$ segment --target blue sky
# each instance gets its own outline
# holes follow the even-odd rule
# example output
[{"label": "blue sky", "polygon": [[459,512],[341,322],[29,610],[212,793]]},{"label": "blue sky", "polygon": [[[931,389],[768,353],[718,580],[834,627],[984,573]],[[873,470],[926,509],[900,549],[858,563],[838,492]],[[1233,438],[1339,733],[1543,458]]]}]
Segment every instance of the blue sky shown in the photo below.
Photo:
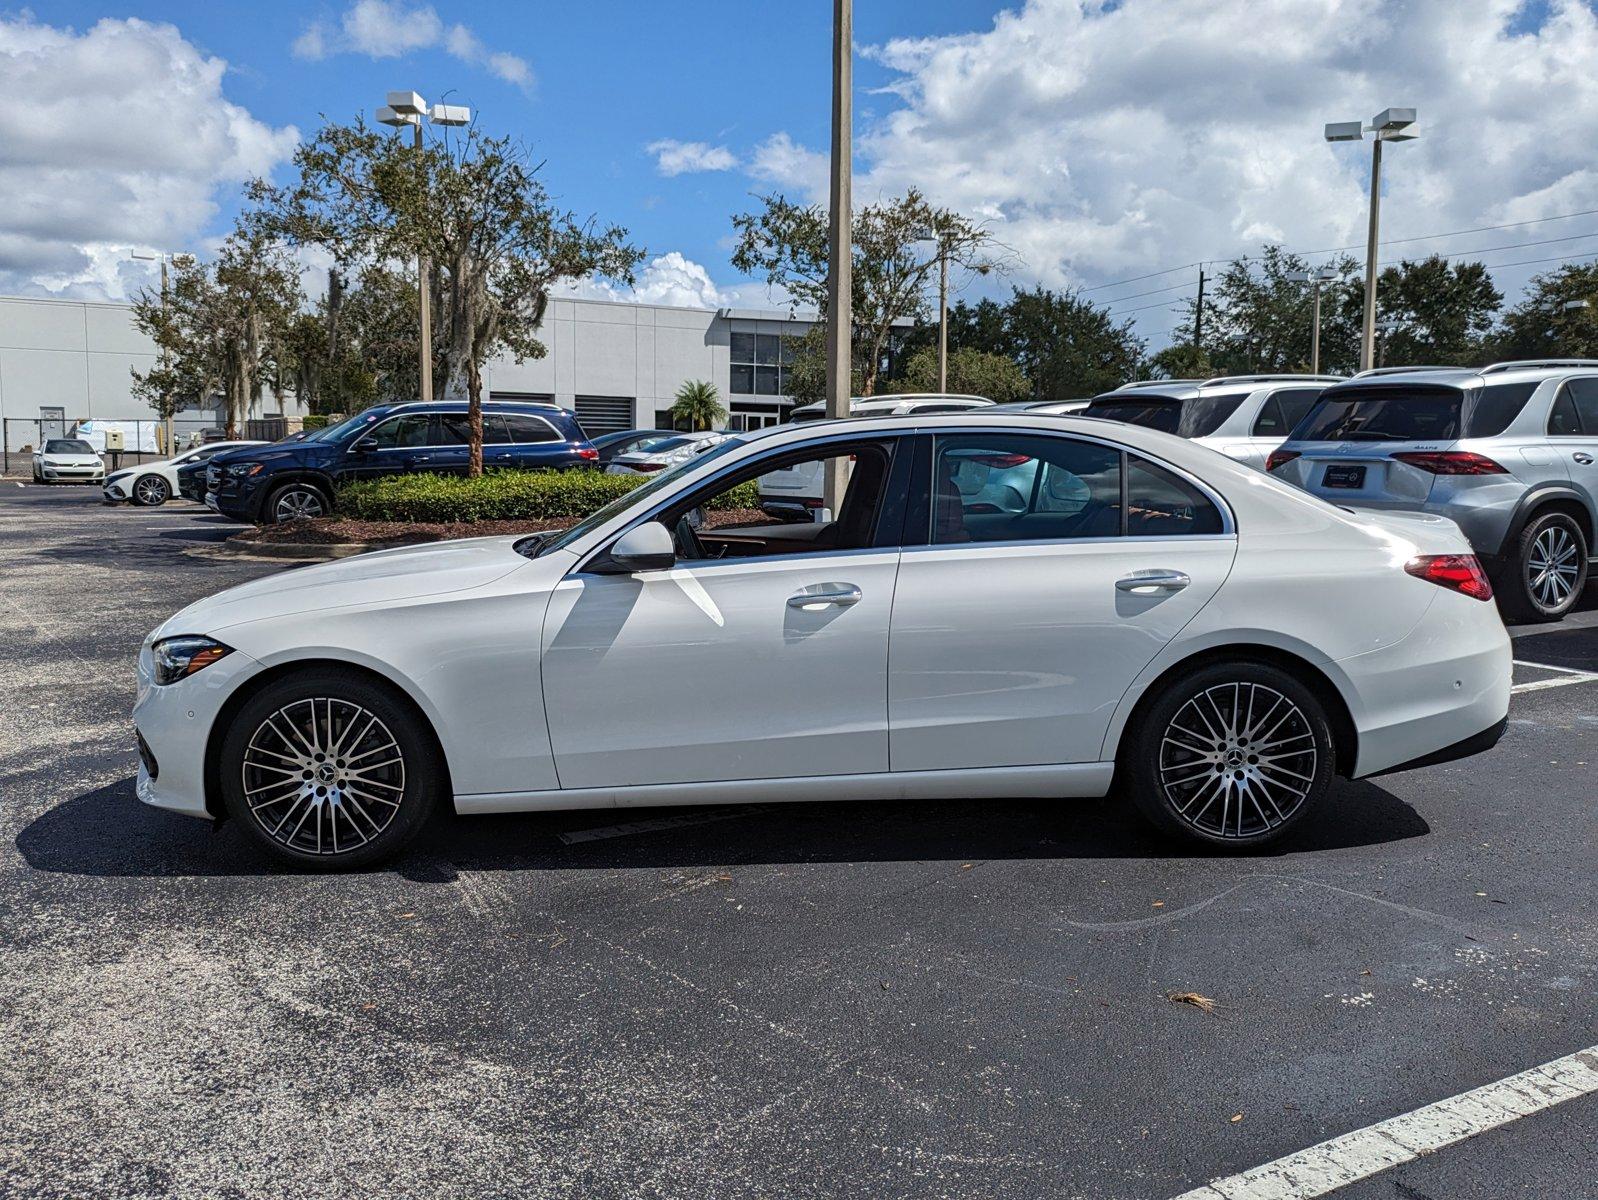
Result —
[{"label": "blue sky", "polygon": [[[856,22],[857,200],[902,193],[910,185],[990,226],[1013,254],[1008,280],[956,280],[968,297],[1018,284],[1089,288],[1161,347],[1196,274],[1187,264],[1255,251],[1266,240],[1307,251],[1360,243],[1364,232],[1367,149],[1323,143],[1320,124],[1408,104],[1420,109],[1422,137],[1390,152],[1384,233],[1409,253],[1482,251],[1511,296],[1552,256],[1598,257],[1598,70],[1598,23],[1588,0],[1117,0],[860,0]],[[0,13],[0,87],[28,103],[0,108],[0,291],[118,296],[141,280],[134,250],[202,248],[228,226],[243,178],[260,169],[282,176],[294,143],[326,116],[343,121],[401,87],[471,105],[487,130],[520,136],[546,161],[546,184],[571,209],[625,225],[652,257],[639,294],[669,303],[761,303],[765,295],[729,265],[730,216],[761,190],[816,197],[827,136],[831,4],[720,0],[481,3],[444,8],[425,0],[289,0],[273,4],[54,4]],[[1515,226],[1505,233],[1457,234],[1491,224]]]}]

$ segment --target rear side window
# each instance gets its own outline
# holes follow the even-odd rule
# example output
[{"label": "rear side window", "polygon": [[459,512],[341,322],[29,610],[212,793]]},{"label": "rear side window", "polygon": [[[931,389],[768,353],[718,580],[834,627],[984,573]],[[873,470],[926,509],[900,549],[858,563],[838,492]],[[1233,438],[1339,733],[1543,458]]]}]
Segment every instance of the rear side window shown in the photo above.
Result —
[{"label": "rear side window", "polygon": [[1252,431],[1252,436],[1267,437],[1285,437],[1304,419],[1323,389],[1310,389],[1285,389],[1273,393],[1262,407]]},{"label": "rear side window", "polygon": [[1181,401],[1160,397],[1141,397],[1135,400],[1119,398],[1093,401],[1084,411],[1085,416],[1137,425],[1169,433],[1177,433],[1181,423]]},{"label": "rear side window", "polygon": [[544,442],[560,440],[556,431],[546,422],[535,416],[516,413],[505,413],[502,419],[508,429],[509,441],[513,444],[520,444]]},{"label": "rear side window", "polygon": [[1170,536],[1218,534],[1224,530],[1220,511],[1197,487],[1167,470],[1133,455],[1127,465],[1126,533],[1130,536]]},{"label": "rear side window", "polygon": [[1555,436],[1598,436],[1598,378],[1580,378],[1571,380],[1562,386],[1550,413],[1548,433]]},{"label": "rear side window", "polygon": [[1520,414],[1540,381],[1491,384],[1482,387],[1474,400],[1466,426],[1466,436],[1476,438],[1492,437],[1502,433]]},{"label": "rear side window", "polygon": [[1550,411],[1547,428],[1547,433],[1552,436],[1580,436],[1583,432],[1582,425],[1568,385],[1563,385],[1557,395]]},{"label": "rear side window", "polygon": [[937,439],[932,485],[932,543],[951,544],[1115,537],[1121,534],[1121,453],[1093,442],[1018,434],[943,435]]},{"label": "rear side window", "polygon": [[1322,441],[1450,441],[1458,438],[1464,393],[1453,387],[1365,387],[1340,391],[1335,388],[1324,393],[1301,427],[1294,431],[1295,440]]}]

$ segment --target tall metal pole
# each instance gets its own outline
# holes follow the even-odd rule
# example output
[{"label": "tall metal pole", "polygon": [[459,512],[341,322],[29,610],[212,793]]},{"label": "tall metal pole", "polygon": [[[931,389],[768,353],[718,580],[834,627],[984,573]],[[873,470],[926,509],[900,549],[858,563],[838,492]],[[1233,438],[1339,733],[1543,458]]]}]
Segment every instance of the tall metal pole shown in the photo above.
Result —
[{"label": "tall metal pole", "polygon": [[[165,452],[169,457],[175,455],[175,424],[170,389],[163,394],[162,402],[166,418]],[[168,255],[163,250],[160,261],[161,283],[161,297],[163,316],[167,316],[169,293],[168,270]],[[169,365],[169,350],[163,345],[161,355],[161,363],[164,371]]]},{"label": "tall metal pole", "polygon": [[1196,355],[1202,355],[1202,335],[1204,304],[1204,294],[1205,276],[1202,263],[1199,268],[1197,295],[1194,324],[1194,349]]},{"label": "tall metal pole", "polygon": [[[424,252],[418,256],[419,306],[420,328],[420,399],[424,402],[432,402],[433,396],[431,349],[430,283],[430,261]],[[426,180],[426,166],[422,159],[423,143],[422,117],[418,114],[414,128],[414,146],[418,153],[418,169]]]},{"label": "tall metal pole", "polygon": [[[834,0],[830,223],[826,374],[826,411],[828,418],[846,418],[850,414],[852,297],[852,0]],[[847,484],[847,462],[842,456],[826,460],[823,506],[835,517]]]},{"label": "tall metal pole", "polygon": [[1313,315],[1311,375],[1319,375],[1321,310],[1321,282],[1317,276],[1313,283]]},{"label": "tall metal pole", "polygon": [[1378,129],[1373,145],[1369,218],[1361,358],[1361,370],[1370,370],[1375,364],[1375,322],[1379,225],[1380,182],[1382,151],[1382,138]]},{"label": "tall metal pole", "polygon": [[939,244],[940,266],[939,301],[938,386],[939,394],[947,393],[947,338],[948,316],[947,300],[948,288],[948,259],[945,247],[941,239]]}]

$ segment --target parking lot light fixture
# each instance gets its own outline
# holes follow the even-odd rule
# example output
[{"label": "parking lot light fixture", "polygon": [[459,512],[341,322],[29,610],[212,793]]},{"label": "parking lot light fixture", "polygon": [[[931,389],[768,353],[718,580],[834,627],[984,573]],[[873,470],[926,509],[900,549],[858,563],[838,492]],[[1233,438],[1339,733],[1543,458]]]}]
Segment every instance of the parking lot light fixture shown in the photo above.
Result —
[{"label": "parking lot light fixture", "polygon": [[1375,299],[1378,262],[1379,218],[1382,148],[1383,142],[1412,140],[1417,136],[1411,129],[1417,116],[1414,108],[1388,108],[1379,113],[1367,125],[1360,122],[1337,122],[1324,125],[1324,139],[1329,142],[1360,141],[1367,131],[1374,135],[1373,140],[1364,308],[1361,347],[1361,370],[1369,370],[1375,363]]},{"label": "parking lot light fixture", "polygon": [[1321,289],[1323,284],[1336,279],[1338,273],[1334,267],[1324,266],[1312,271],[1295,271],[1287,273],[1285,277],[1290,281],[1311,284],[1313,297],[1311,375],[1318,375],[1320,370]]},{"label": "parking lot light fixture", "polygon": [[[470,125],[472,111],[466,106],[435,104],[430,107],[420,95],[412,91],[387,92],[387,103],[376,110],[376,119],[381,123],[397,128],[409,126],[413,129],[413,144],[418,152],[418,169],[425,171],[425,164],[420,161],[420,152],[423,147],[423,123],[453,127]],[[430,263],[426,253],[418,253],[419,336],[419,362],[420,400],[430,403],[433,399],[430,298]]]}]

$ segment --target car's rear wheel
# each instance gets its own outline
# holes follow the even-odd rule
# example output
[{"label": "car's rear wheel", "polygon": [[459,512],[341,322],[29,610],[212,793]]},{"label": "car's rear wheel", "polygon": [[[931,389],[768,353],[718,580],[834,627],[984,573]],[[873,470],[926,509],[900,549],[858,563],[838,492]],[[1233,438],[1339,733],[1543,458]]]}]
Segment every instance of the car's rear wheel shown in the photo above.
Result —
[{"label": "car's rear wheel", "polygon": [[1323,705],[1309,688],[1284,670],[1262,663],[1211,663],[1167,685],[1137,721],[1120,760],[1137,808],[1162,831],[1213,845],[1237,848],[1257,847],[1272,842],[1303,820],[1323,798],[1335,769],[1334,739]]},{"label": "car's rear wheel", "polygon": [[1565,512],[1551,511],[1534,517],[1517,538],[1512,552],[1506,556],[1494,584],[1502,612],[1513,622],[1548,622],[1560,620],[1579,600],[1588,578],[1588,543],[1579,523]]},{"label": "car's rear wheel", "polygon": [[317,485],[301,482],[291,482],[276,489],[268,496],[264,511],[268,523],[276,524],[296,519],[321,517],[331,513],[331,505],[325,493]]},{"label": "car's rear wheel", "polygon": [[226,733],[219,764],[223,799],[228,811],[258,844],[280,860],[320,871],[370,866],[396,854],[417,834],[435,807],[445,784],[436,745],[421,717],[389,689],[356,672],[329,668],[309,670],[270,683],[242,707]]},{"label": "car's rear wheel", "polygon": [[136,478],[129,493],[130,498],[135,505],[144,506],[158,506],[163,504],[170,498],[171,490],[165,479],[157,474],[145,474]]}]

